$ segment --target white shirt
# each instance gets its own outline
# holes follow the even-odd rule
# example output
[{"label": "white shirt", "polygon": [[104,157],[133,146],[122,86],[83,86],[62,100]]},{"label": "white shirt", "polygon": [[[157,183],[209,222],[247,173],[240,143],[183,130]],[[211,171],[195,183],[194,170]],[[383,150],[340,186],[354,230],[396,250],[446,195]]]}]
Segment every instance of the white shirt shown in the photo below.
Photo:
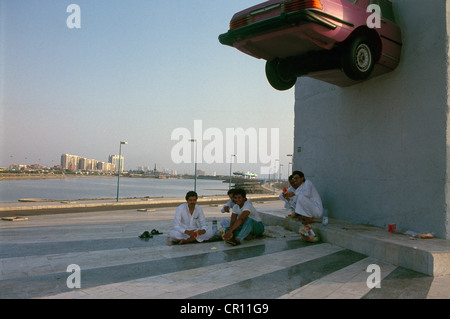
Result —
[{"label": "white shirt", "polygon": [[[279,199],[284,201],[285,203],[284,208],[296,207],[295,206],[297,196],[295,195],[291,197],[288,197],[288,199],[286,199],[283,197],[283,193],[280,193],[279,198]],[[294,192],[294,194],[296,190],[294,187],[290,186],[287,189],[287,193]]]},{"label": "white shirt", "polygon": [[[230,198],[227,203],[227,204],[224,205],[221,210],[222,213],[226,213],[225,208],[227,206],[228,206],[230,210],[229,212],[232,213],[233,208],[235,204],[235,202],[233,202]],[[250,199],[247,199],[246,202],[252,203]]]},{"label": "white shirt", "polygon": [[235,204],[230,198],[227,203],[227,204],[224,205],[221,210],[222,213],[226,213],[225,208],[227,206],[228,206],[230,210],[229,212],[231,212],[232,208]]},{"label": "white shirt", "polygon": [[244,203],[241,209],[238,204],[235,204],[233,207],[233,214],[239,215],[245,211],[249,211],[250,213],[248,216],[248,218],[252,218],[254,220],[258,222],[262,221],[258,212],[253,206],[250,200],[248,198]]},{"label": "white shirt", "polygon": [[295,191],[295,195],[296,195],[298,199],[301,195],[308,198],[319,207],[321,208],[322,206],[322,202],[320,196],[318,192],[310,180],[305,180]]},{"label": "white shirt", "polygon": [[187,230],[201,229],[206,230],[208,229],[203,211],[201,207],[196,204],[194,211],[192,215],[190,213],[189,208],[187,203],[182,203],[177,209],[175,213],[174,222],[174,229],[182,233],[183,233]]}]

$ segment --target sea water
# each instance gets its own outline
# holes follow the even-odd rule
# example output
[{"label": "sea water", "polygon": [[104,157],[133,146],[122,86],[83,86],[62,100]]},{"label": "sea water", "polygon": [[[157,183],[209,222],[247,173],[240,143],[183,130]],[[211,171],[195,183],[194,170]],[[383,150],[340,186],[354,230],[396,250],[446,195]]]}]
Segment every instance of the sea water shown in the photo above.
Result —
[{"label": "sea water", "polygon": [[[116,198],[117,192],[117,177],[68,177],[64,178],[40,179],[5,180],[0,181],[0,202],[15,202],[23,198],[37,198],[42,199],[65,200],[112,198]],[[119,184],[119,198],[146,197],[184,197],[187,192],[194,189],[194,179],[168,179],[138,178],[120,177]],[[197,179],[196,189],[199,196],[210,195],[226,195],[228,188],[228,183],[223,183],[222,180]]]}]

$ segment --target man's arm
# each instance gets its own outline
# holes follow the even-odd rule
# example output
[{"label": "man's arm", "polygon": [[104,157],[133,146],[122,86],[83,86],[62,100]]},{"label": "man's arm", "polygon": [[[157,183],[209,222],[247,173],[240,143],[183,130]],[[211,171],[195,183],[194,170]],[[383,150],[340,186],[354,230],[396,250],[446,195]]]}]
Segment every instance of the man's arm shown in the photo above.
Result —
[{"label": "man's arm", "polygon": [[181,216],[183,207],[180,205],[177,209],[175,213],[174,220],[174,229],[182,233],[185,233],[186,229],[186,226],[182,224],[181,220]]},{"label": "man's arm", "polygon": [[224,213],[230,213],[232,208],[234,204],[232,200],[231,199],[222,207],[221,212]]},{"label": "man's arm", "polygon": [[231,214],[230,223],[230,229],[236,221],[238,215],[234,213]]},{"label": "man's arm", "polygon": [[250,213],[250,211],[243,211],[239,216],[239,217],[234,224],[230,227],[231,232],[232,231],[236,230],[239,226],[242,226],[245,222]]},{"label": "man's arm", "polygon": [[[240,226],[244,224],[250,213],[250,211],[243,211],[239,216],[239,218],[235,218],[238,216],[236,214],[232,214],[232,217],[230,223],[230,228],[228,232],[224,235],[224,239],[231,239],[233,235],[233,232]],[[234,218],[234,223],[233,220],[233,216]]]},{"label": "man's arm", "polygon": [[198,230],[198,234],[201,235],[205,233],[206,233],[206,229],[208,229],[207,222],[206,224],[206,219],[203,211],[201,207],[199,206],[197,206],[196,209],[198,209],[198,213],[199,219],[200,228]]}]

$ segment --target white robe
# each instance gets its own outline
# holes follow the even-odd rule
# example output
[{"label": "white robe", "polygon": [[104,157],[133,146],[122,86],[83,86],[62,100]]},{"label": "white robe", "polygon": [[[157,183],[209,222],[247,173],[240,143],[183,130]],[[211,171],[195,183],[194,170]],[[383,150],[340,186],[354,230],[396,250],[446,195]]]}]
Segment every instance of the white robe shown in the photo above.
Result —
[{"label": "white robe", "polygon": [[203,235],[198,236],[197,241],[200,242],[210,239],[214,234],[212,230],[208,228],[204,214],[202,208],[197,204],[192,215],[190,213],[189,208],[187,203],[182,203],[177,209],[175,213],[174,222],[174,228],[170,231],[169,236],[172,240],[187,240],[190,236],[184,232],[187,230],[207,230]]},{"label": "white robe", "polygon": [[323,213],[322,201],[318,192],[310,180],[306,180],[296,189],[295,193],[297,197],[295,209],[295,213],[308,217],[317,218],[321,218]]},{"label": "white robe", "polygon": [[[284,207],[286,209],[291,209],[292,211],[295,209],[296,201],[297,196],[295,195],[289,198],[289,200],[288,200],[283,197],[283,193],[280,193],[279,198],[281,200],[285,202]],[[288,189],[287,187],[287,193],[294,192],[295,192],[296,189],[291,186],[290,185]]]}]

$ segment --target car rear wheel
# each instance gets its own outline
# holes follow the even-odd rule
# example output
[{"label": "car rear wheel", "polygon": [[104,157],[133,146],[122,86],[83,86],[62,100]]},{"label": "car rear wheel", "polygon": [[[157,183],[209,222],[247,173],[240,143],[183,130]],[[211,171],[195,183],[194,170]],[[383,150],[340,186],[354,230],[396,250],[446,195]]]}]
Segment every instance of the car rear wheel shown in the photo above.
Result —
[{"label": "car rear wheel", "polygon": [[283,64],[283,61],[277,58],[271,61],[266,62],[265,70],[267,79],[270,84],[274,88],[278,90],[287,90],[291,88],[295,85],[297,78],[290,70],[289,66],[287,64]]},{"label": "car rear wheel", "polygon": [[374,54],[374,50],[372,42],[368,37],[364,36],[357,36],[346,46],[343,53],[341,58],[343,70],[347,76],[351,79],[359,81],[364,80],[368,78],[372,72],[375,63]]}]

